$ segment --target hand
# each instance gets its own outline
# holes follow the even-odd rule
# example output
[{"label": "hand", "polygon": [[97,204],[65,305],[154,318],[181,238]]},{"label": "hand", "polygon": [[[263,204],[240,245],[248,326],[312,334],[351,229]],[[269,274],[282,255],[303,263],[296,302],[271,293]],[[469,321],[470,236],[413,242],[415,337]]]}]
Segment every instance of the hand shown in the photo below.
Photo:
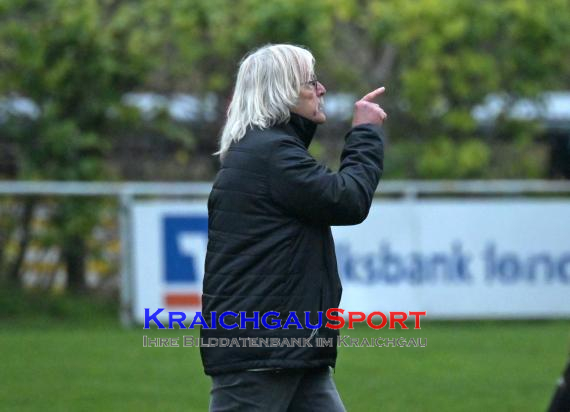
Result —
[{"label": "hand", "polygon": [[386,87],[381,87],[364,96],[364,97],[355,103],[352,126],[354,127],[363,124],[372,124],[381,125],[387,117],[387,115],[381,107],[373,101],[384,92]]}]

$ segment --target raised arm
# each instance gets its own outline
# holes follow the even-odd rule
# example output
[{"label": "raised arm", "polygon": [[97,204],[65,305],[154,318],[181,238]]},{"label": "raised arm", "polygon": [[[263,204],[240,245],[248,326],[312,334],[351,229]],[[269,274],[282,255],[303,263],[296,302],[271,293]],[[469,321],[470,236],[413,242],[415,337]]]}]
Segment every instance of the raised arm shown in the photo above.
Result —
[{"label": "raised arm", "polygon": [[353,128],[346,134],[339,172],[334,173],[316,161],[307,151],[303,144],[293,137],[282,139],[274,149],[270,161],[270,188],[272,197],[286,211],[296,217],[316,224],[337,225],[348,225],[361,223],[368,214],[374,193],[383,170],[383,147],[381,126],[387,115],[373,100],[384,92],[384,88],[379,88],[365,96],[355,104],[353,123]]}]

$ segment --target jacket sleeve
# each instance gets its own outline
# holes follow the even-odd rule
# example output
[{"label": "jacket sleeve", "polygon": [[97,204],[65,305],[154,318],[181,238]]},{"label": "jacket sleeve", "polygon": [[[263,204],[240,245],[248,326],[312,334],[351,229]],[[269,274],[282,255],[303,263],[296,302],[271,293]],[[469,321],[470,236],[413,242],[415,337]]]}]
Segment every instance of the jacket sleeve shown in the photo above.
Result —
[{"label": "jacket sleeve", "polygon": [[317,224],[336,225],[351,225],[361,223],[368,214],[374,194],[383,170],[383,152],[382,131],[371,125],[361,125],[351,129],[346,136],[339,171],[334,173],[316,161],[298,139],[281,139],[274,148],[269,160],[269,178],[271,195],[275,202],[288,213],[302,220]]}]

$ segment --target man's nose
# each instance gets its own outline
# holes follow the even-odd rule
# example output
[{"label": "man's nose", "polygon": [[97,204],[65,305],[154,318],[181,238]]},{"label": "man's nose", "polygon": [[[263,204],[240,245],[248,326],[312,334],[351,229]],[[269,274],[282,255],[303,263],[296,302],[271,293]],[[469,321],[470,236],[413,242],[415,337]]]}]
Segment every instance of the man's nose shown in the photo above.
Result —
[{"label": "man's nose", "polygon": [[317,96],[323,96],[327,91],[325,87],[322,83],[318,82],[317,83]]}]

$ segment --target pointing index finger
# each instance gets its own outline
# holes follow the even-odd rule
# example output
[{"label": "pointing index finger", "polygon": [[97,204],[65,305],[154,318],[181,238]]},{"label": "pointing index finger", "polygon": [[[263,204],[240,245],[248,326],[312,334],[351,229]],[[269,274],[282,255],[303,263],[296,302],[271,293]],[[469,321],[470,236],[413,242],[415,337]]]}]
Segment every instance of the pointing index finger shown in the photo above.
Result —
[{"label": "pointing index finger", "polygon": [[381,87],[365,95],[361,100],[371,102],[379,96],[384,93],[385,89],[385,87]]}]

